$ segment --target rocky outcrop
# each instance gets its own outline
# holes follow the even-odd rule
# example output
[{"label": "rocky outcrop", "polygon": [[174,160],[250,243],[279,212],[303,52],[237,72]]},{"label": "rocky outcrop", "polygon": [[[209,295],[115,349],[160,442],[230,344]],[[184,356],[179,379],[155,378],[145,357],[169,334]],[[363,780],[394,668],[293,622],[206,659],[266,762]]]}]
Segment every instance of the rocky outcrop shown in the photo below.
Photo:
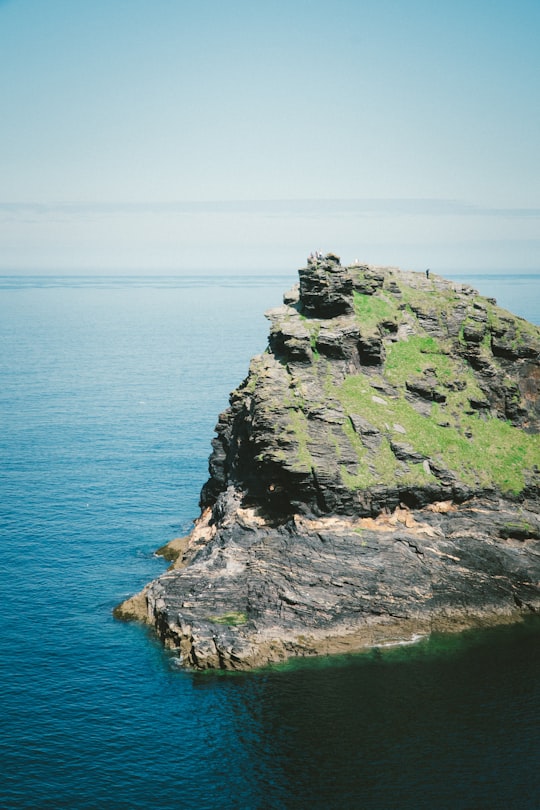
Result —
[{"label": "rocky outcrop", "polygon": [[367,266],[342,267],[338,258],[330,254],[300,270],[300,284],[284,296],[284,305],[267,313],[270,322],[269,351],[253,359],[247,377],[230,398],[230,408],[219,417],[209,465],[210,476],[201,493],[201,515],[190,537],[171,545],[172,568],[115,611],[118,616],[144,618],[189,667],[249,668],[292,656],[335,652],[404,641],[433,631],[458,629],[479,622],[508,621],[540,608],[540,448],[540,335],[537,327],[505,311],[469,287],[431,275]]}]

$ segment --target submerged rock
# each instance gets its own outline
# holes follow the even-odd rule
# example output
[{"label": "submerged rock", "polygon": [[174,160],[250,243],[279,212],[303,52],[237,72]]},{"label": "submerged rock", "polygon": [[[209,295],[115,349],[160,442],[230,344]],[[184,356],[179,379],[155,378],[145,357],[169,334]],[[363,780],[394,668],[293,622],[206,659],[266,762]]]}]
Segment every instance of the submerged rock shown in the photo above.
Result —
[{"label": "submerged rock", "polygon": [[468,287],[431,275],[365,266],[342,267],[338,258],[330,254],[300,270],[300,284],[284,297],[284,305],[266,313],[271,323],[268,352],[252,360],[248,376],[230,398],[230,406],[219,418],[209,464],[210,477],[201,492],[201,514],[190,537],[171,543],[168,556],[177,557],[170,570],[115,610],[118,617],[143,619],[153,626],[164,643],[178,652],[187,667],[243,669],[295,656],[339,652],[406,640],[437,630],[455,630],[478,623],[509,621],[540,608],[540,446],[540,330]]}]

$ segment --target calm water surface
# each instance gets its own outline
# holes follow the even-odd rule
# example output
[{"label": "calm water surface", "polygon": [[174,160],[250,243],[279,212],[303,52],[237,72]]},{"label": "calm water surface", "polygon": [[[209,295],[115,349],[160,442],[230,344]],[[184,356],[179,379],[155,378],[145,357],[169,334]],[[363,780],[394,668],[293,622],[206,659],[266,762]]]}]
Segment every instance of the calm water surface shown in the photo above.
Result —
[{"label": "calm water surface", "polygon": [[[417,647],[342,659],[325,659],[261,673],[226,676],[182,672],[145,629],[113,621],[111,608],[166,567],[152,552],[164,542],[189,530],[204,480],[214,424],[230,393],[246,375],[250,357],[265,348],[267,331],[263,311],[280,303],[282,294],[296,279],[292,275],[263,277],[93,278],[70,277],[0,278],[0,398],[1,664],[0,807],[5,808],[286,808],[540,808],[540,629],[537,623],[450,638],[435,638]],[[455,276],[530,320],[540,323],[540,275],[477,276]]]}]

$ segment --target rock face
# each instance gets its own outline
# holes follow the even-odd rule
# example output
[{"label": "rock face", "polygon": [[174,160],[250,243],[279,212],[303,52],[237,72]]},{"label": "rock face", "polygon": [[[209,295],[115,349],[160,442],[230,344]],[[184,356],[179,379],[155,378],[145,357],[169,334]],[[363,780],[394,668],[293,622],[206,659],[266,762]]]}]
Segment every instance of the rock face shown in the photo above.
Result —
[{"label": "rock face", "polygon": [[201,492],[201,514],[190,537],[171,543],[167,551],[175,561],[172,568],[115,611],[120,618],[140,618],[154,626],[165,644],[177,650],[186,667],[238,669],[258,666],[292,656],[358,650],[368,646],[405,642],[434,630],[455,630],[478,623],[509,621],[540,608],[540,396],[540,330],[469,287],[436,276],[369,266],[342,267],[331,253],[300,270],[300,284],[284,296],[284,305],[266,313],[271,323],[268,352],[253,359],[246,379],[230,398],[230,406],[219,418],[209,464],[210,477]]}]

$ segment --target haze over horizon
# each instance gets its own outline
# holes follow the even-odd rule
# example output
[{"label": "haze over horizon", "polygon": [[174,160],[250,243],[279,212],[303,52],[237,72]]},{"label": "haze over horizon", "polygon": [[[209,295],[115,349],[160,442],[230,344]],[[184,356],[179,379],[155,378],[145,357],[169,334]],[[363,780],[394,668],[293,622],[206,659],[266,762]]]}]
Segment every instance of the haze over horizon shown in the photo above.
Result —
[{"label": "haze over horizon", "polygon": [[180,0],[97,0],[74,3],[67,0],[0,0],[0,93],[2,117],[0,132],[0,267],[1,273],[143,271],[161,273],[219,269],[244,271],[294,270],[312,249],[332,250],[344,259],[440,271],[540,270],[540,51],[540,4],[535,0],[457,0],[449,7],[422,0],[311,0],[277,0],[270,6],[239,0],[226,4],[210,0],[193,6]]}]

